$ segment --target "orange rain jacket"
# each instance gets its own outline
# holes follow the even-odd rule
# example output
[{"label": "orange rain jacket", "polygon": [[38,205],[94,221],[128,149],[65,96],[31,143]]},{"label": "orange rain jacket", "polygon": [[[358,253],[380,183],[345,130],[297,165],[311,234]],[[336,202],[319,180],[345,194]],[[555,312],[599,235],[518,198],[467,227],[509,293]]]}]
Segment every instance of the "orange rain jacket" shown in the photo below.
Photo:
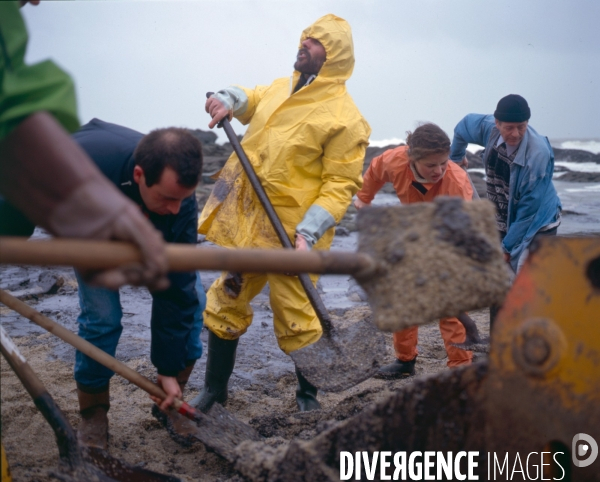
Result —
[{"label": "orange rain jacket", "polygon": [[[357,193],[357,197],[362,201],[368,204],[372,201],[376,194],[386,182],[391,182],[394,186],[396,193],[402,204],[409,204],[419,202],[430,202],[437,196],[457,196],[470,201],[473,195],[473,190],[467,175],[462,168],[450,161],[444,177],[436,183],[418,183],[410,166],[408,155],[408,146],[401,146],[386,151],[383,154],[373,159],[369,167],[363,177],[364,181],[362,189]],[[423,188],[427,190],[425,194],[421,192]],[[415,188],[415,183],[419,184]]]}]

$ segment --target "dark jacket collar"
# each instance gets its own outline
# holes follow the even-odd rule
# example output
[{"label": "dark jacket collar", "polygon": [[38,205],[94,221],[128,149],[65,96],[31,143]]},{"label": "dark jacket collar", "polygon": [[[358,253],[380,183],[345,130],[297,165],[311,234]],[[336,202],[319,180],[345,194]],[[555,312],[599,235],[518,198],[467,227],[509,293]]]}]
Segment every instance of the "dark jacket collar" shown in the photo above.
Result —
[{"label": "dark jacket collar", "polygon": [[142,207],[143,211],[149,213],[149,212],[144,203],[140,193],[139,185],[135,182],[133,172],[134,172],[135,162],[133,156],[131,156],[124,165],[119,184],[120,190],[135,203]]}]

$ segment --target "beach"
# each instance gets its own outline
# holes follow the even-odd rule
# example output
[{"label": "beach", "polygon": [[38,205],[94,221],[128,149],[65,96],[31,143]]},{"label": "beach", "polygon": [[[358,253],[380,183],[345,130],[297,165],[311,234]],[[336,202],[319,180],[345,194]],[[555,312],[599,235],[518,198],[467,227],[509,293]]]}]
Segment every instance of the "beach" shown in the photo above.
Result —
[{"label": "beach", "polygon": [[[308,413],[297,413],[294,396],[296,381],[292,360],[278,349],[273,330],[267,287],[253,300],[254,322],[240,342],[236,365],[230,384],[230,397],[226,408],[242,421],[252,425],[273,448],[294,438],[309,439],[332,425],[353,415],[390,392],[412,383],[413,378],[391,381],[370,379],[344,392],[318,394],[324,410]],[[190,480],[214,481],[243,480],[228,463],[199,443],[184,447],[175,442],[151,414],[152,403],[147,394],[116,375],[111,382],[111,396],[109,453],[129,463]],[[3,358],[1,368],[2,438],[15,480],[54,480],[49,473],[58,466],[58,452],[53,433]],[[73,378],[74,349],[5,307],[0,307],[2,326],[12,338],[74,427],[80,422]],[[554,183],[563,204],[563,215],[558,234],[562,236],[600,236],[600,182],[562,181],[564,173],[578,173],[582,176],[600,174],[600,154],[592,152],[592,144],[567,144],[574,141],[560,141],[562,151],[576,151],[581,162],[565,155],[556,161],[557,170]],[[30,296],[25,302],[72,331],[77,331],[78,300],[77,285],[72,269],[64,268],[43,269],[36,267],[0,266],[0,287],[13,291],[33,285],[42,274],[60,277],[64,283],[54,294]],[[145,288],[123,287],[121,291],[124,329],[116,357],[154,381],[157,374],[149,359],[151,297]],[[359,320],[369,315],[370,310],[362,292],[350,276],[323,276],[317,285],[334,320]],[[417,376],[428,376],[446,370],[446,355],[437,322],[420,328]],[[355,208],[350,208],[335,237],[332,250],[355,250],[358,236],[354,224]],[[206,360],[204,354],[194,370],[184,396],[188,400],[201,390]],[[216,144],[211,149],[209,166],[215,167],[227,157],[227,147]],[[487,309],[471,313],[483,335],[489,334],[489,315]],[[379,205],[399,203],[389,186],[373,202]],[[382,365],[394,360],[390,334],[386,334],[387,352],[380,355]],[[202,283],[206,290],[220,273],[202,272]],[[202,203],[213,184],[205,184],[197,193]],[[483,180],[483,174],[474,166],[471,174]],[[201,334],[206,349],[207,332]],[[200,237],[200,246],[209,244]],[[590,150],[581,150],[582,146],[591,145]],[[373,150],[386,147],[374,145]],[[44,237],[38,230],[35,236]]]}]

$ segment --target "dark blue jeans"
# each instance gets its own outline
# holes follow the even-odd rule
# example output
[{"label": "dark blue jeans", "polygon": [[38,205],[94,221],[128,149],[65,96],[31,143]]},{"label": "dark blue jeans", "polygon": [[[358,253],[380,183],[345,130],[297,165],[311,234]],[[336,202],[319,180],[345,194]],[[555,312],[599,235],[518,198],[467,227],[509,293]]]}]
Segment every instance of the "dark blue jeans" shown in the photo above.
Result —
[{"label": "dark blue jeans", "polygon": [[[81,312],[78,318],[79,328],[79,336],[114,357],[123,328],[121,321],[123,314],[118,291],[114,291],[103,288],[92,287],[84,282],[76,271],[79,288],[79,301]],[[115,373],[77,350],[74,372],[74,377],[77,383],[83,385],[88,390],[103,389]],[[197,273],[196,288],[199,300],[199,307],[195,314],[194,326],[189,338],[187,349],[187,361],[199,359],[202,354],[202,345],[200,336],[203,325],[203,314],[206,304],[206,295],[201,283],[200,273]]]}]

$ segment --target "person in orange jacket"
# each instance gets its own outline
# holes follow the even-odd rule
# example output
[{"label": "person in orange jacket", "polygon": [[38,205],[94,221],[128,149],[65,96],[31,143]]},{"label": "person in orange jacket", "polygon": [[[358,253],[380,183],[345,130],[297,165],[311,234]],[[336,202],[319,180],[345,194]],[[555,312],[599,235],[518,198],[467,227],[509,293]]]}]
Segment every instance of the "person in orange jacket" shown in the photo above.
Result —
[{"label": "person in orange jacket", "polygon": [[[385,151],[382,155],[373,159],[364,176],[364,183],[354,204],[357,210],[369,205],[376,194],[386,182],[391,182],[402,204],[408,204],[420,202],[431,202],[436,196],[457,196],[470,201],[473,195],[473,188],[465,171],[455,163],[449,162],[450,140],[444,131],[434,123],[427,123],[420,126],[412,133],[408,132],[407,145]],[[379,378],[397,378],[414,375],[417,355],[418,328],[416,326],[392,334],[397,361],[382,367],[378,373]],[[472,360],[472,352],[456,348],[453,344],[465,342],[466,332],[464,327],[456,317],[441,318],[439,326],[448,356],[448,367],[470,364]]]}]

